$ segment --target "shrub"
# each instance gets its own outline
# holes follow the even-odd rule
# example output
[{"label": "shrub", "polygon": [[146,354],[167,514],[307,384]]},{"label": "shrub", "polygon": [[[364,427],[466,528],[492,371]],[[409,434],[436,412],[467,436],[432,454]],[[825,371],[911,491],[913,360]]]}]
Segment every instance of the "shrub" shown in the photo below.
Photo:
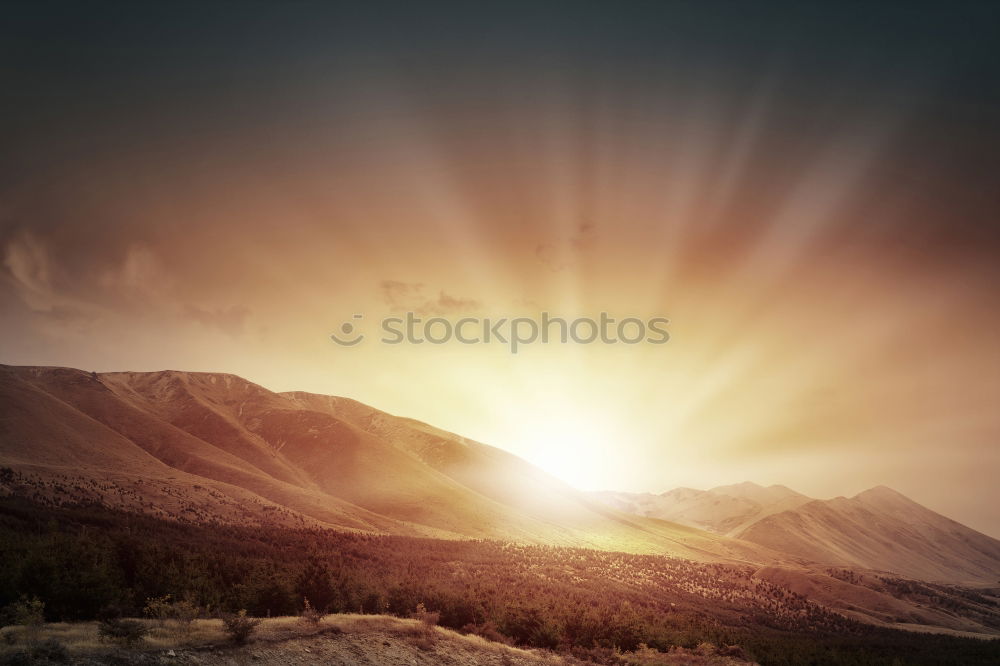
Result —
[{"label": "shrub", "polygon": [[511,640],[499,632],[497,628],[491,621],[488,620],[482,624],[469,623],[463,626],[460,631],[465,634],[471,634],[479,636],[489,641],[501,643],[510,644]]},{"label": "shrub", "polygon": [[304,606],[300,614],[300,617],[304,622],[313,626],[317,626],[322,620],[327,615],[323,612],[314,608],[307,597],[303,597]]},{"label": "shrub", "polygon": [[159,597],[148,598],[144,611],[146,615],[157,622],[157,626],[164,627],[168,620],[173,622],[177,633],[184,634],[189,633],[192,623],[201,613],[200,607],[188,600],[172,601],[171,595]]},{"label": "shrub", "polygon": [[100,621],[98,628],[100,641],[111,642],[122,647],[130,648],[139,644],[151,631],[140,620],[117,618],[111,618]]},{"label": "shrub", "polygon": [[45,604],[36,597],[22,597],[20,601],[11,604],[3,610],[6,617],[11,623],[23,626],[22,635],[26,643],[33,644],[38,641],[42,627],[45,621],[44,614]]},{"label": "shrub", "polygon": [[516,644],[553,649],[557,647],[560,641],[560,633],[552,617],[537,608],[527,608],[513,611],[507,615],[502,629],[503,633],[513,638]]},{"label": "shrub", "polygon": [[69,655],[65,645],[54,639],[48,639],[36,645],[31,651],[31,657],[38,662],[43,663],[49,662],[56,663],[65,663],[69,662]]},{"label": "shrub", "polygon": [[12,617],[15,623],[25,626],[41,626],[44,622],[44,616],[45,604],[36,597],[28,598],[23,596],[22,599],[12,605]]},{"label": "shrub", "polygon": [[168,619],[172,617],[173,609],[171,602],[171,595],[168,594],[162,597],[157,597],[147,598],[147,602],[144,611],[146,616],[156,621],[158,626],[163,627]]},{"label": "shrub", "polygon": [[428,611],[423,603],[418,603],[414,612],[409,615],[411,619],[419,620],[420,624],[413,627],[407,632],[410,638],[410,643],[420,649],[426,651],[432,649],[437,639],[437,635],[434,628],[438,622],[440,615],[438,612],[432,612]]},{"label": "shrub", "polygon": [[173,619],[177,624],[177,628],[180,633],[186,634],[190,632],[192,623],[198,618],[201,613],[201,608],[193,602],[187,600],[183,600],[172,603],[172,615]]},{"label": "shrub", "polygon": [[417,604],[415,612],[410,615],[411,619],[415,619],[420,621],[425,625],[429,627],[437,625],[440,619],[440,613],[436,611],[428,611],[422,602]]},{"label": "shrub", "polygon": [[236,644],[241,644],[245,643],[251,634],[256,630],[257,626],[261,623],[261,619],[249,617],[245,609],[241,609],[237,614],[227,614],[223,616],[224,630]]}]

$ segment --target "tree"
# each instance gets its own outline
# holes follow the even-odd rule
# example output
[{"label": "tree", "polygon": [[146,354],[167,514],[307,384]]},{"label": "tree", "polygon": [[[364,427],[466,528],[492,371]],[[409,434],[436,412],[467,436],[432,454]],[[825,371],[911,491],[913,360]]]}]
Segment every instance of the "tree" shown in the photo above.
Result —
[{"label": "tree", "polygon": [[325,612],[336,611],[333,607],[337,595],[330,579],[329,571],[318,559],[312,558],[308,563],[297,580],[295,590],[298,596],[309,599],[315,609]]}]

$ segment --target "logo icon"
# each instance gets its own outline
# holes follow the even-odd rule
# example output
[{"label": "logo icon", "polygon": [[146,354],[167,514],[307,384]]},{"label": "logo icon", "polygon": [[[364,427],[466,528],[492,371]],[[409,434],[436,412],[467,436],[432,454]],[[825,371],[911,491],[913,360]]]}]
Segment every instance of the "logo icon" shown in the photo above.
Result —
[{"label": "logo icon", "polygon": [[[337,333],[333,333],[329,337],[339,345],[351,347],[360,343],[364,338],[364,334],[359,333],[352,339],[342,339]],[[355,333],[356,328],[354,323],[348,321],[341,324],[339,328],[340,333],[345,336],[350,336]],[[363,318],[363,314],[354,314],[353,319],[359,320]]]}]

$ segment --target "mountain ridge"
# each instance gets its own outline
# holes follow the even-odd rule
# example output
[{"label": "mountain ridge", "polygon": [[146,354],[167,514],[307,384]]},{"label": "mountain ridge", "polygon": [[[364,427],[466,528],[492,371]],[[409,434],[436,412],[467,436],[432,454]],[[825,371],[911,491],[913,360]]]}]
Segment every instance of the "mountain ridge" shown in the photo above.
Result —
[{"label": "mountain ridge", "polygon": [[47,492],[74,479],[65,499],[99,496],[129,510],[167,511],[170,515],[225,521],[277,521],[370,532],[457,539],[483,538],[673,555],[698,560],[763,562],[789,559],[767,548],[664,521],[628,515],[609,509],[511,454],[410,419],[396,417],[353,400],[300,392],[275,393],[235,375],[176,371],[90,373],[69,368],[1,366],[0,377],[0,464],[42,478],[32,492]]},{"label": "mountain ridge", "polygon": [[0,366],[0,464],[38,480],[25,482],[32,493],[57,497],[59,501],[102,501],[121,508],[187,520],[304,525],[374,533],[454,539],[492,539],[677,556],[699,561],[729,561],[800,570],[825,566],[843,566],[931,580],[995,584],[1000,577],[1000,542],[932,511],[882,485],[851,496],[818,501],[779,484],[765,487],[748,481],[705,490],[679,488],[659,494],[582,493],[510,453],[412,419],[396,416],[351,399],[298,391],[276,393],[233,374],[172,371],[90,373],[69,368]]},{"label": "mountain ridge", "polygon": [[703,490],[681,487],[660,494],[603,492],[592,493],[595,498],[624,511],[667,519],[762,545],[821,565],[851,567],[927,580],[990,583],[1000,582],[1000,541],[934,512],[886,485],[877,485],[850,497],[839,496],[827,500],[810,498],[780,484],[765,487],[749,481]]}]

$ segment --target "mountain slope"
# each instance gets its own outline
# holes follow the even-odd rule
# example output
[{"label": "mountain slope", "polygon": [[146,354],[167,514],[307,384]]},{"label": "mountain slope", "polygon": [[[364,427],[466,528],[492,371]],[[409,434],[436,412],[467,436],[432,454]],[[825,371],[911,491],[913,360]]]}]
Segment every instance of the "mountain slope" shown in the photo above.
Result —
[{"label": "mountain slope", "polygon": [[591,493],[595,499],[624,512],[663,519],[752,542],[821,566],[844,566],[882,571],[923,580],[996,584],[1000,577],[1000,542],[927,509],[887,487],[873,488],[849,499],[814,500],[781,485],[765,487],[748,482],[704,490],[677,488],[659,495],[612,492]]},{"label": "mountain slope", "polygon": [[775,485],[766,488],[749,482],[728,486],[722,486],[708,490],[700,490],[689,488],[677,488],[658,495],[615,492],[603,492],[593,493],[595,499],[625,512],[667,520],[721,534],[732,536],[764,517],[806,504],[811,499],[783,486]]},{"label": "mountain slope", "polygon": [[740,538],[804,557],[817,562],[885,571],[925,580],[937,580],[996,583],[1000,576],[1000,542],[932,511],[888,488],[880,486],[851,497],[812,501],[795,509],[769,516],[751,525],[739,534]]},{"label": "mountain slope", "polygon": [[409,419],[399,418],[346,399],[300,393],[277,394],[233,375],[183,372],[111,373],[96,375],[73,369],[0,366],[0,464],[40,480],[31,484],[31,492],[72,501],[100,501],[129,510],[163,513],[179,519],[319,525],[351,530],[451,538],[488,538],[673,555],[699,560],[737,560],[761,563],[786,559],[766,548],[656,519],[625,514],[597,503],[513,455]]}]

